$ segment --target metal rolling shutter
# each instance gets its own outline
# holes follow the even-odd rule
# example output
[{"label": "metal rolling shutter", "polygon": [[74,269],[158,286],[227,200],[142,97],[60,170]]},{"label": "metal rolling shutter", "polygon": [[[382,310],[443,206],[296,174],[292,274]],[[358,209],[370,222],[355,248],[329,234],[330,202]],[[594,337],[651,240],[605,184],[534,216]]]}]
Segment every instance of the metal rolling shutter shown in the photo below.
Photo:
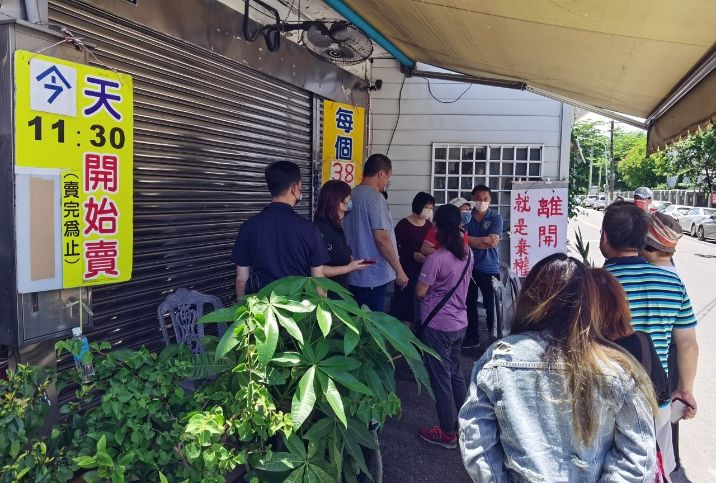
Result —
[{"label": "metal rolling shutter", "polygon": [[[312,99],[309,93],[254,71],[221,56],[116,17],[77,0],[50,0],[50,22],[65,25],[75,34],[96,45],[95,58],[89,56],[92,64],[114,68],[133,75],[135,90],[134,225],[134,268],[132,280],[126,283],[93,289],[94,331],[91,338],[113,341],[118,348],[144,344],[154,349],[162,346],[156,316],[156,308],[171,291],[184,286],[220,296],[227,304],[233,297],[235,268],[228,260],[240,223],[260,211],[269,199],[263,179],[263,170],[268,163],[281,159],[292,160],[301,166],[307,187],[312,184]],[[307,217],[310,207],[308,201],[298,208]]]}]

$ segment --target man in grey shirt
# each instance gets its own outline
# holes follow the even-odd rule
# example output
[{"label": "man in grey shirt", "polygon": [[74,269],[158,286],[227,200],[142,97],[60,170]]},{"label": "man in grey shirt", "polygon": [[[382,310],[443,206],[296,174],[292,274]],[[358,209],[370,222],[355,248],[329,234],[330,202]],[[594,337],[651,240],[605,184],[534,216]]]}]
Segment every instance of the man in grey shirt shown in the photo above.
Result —
[{"label": "man in grey shirt", "polygon": [[367,159],[364,165],[362,183],[351,191],[352,209],[345,218],[343,226],[348,243],[352,250],[354,258],[361,259],[375,260],[376,264],[362,271],[351,272],[348,279],[351,291],[360,305],[367,305],[372,311],[384,311],[388,284],[394,280],[402,290],[408,283],[408,278],[399,262],[393,226],[393,221],[383,194],[389,184],[392,171],[392,162],[386,155],[374,154]]}]

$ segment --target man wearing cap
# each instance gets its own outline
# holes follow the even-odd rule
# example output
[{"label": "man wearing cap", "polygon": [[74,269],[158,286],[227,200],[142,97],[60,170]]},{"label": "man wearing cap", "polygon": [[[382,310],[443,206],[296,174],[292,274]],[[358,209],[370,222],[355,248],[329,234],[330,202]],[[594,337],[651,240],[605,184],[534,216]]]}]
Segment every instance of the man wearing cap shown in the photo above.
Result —
[{"label": "man wearing cap", "polygon": [[[460,211],[462,219],[462,224],[463,228],[470,221],[472,214],[472,210],[475,206],[475,202],[470,202],[464,198],[460,197],[450,199],[449,204],[457,207]],[[434,224],[428,231],[421,247],[421,252],[424,256],[428,256],[438,250],[440,246],[437,240],[437,234]],[[468,236],[465,231],[465,243],[468,244]]]},{"label": "man wearing cap", "polygon": [[474,347],[480,345],[479,334],[479,325],[477,305],[478,289],[482,294],[484,307],[486,311],[486,322],[488,334],[488,345],[493,341],[494,307],[494,291],[492,285],[492,277],[499,277],[499,261],[498,248],[504,225],[502,216],[494,210],[489,209],[491,201],[491,191],[487,186],[479,185],[472,189],[472,196],[475,206],[469,221],[464,227],[469,235],[469,245],[472,249],[474,255],[473,276],[469,287],[467,300],[468,326],[463,344],[465,348]]},{"label": "man wearing cap", "polygon": [[644,187],[640,187],[635,190],[634,195],[634,204],[645,211],[649,212],[653,196],[651,189]]}]

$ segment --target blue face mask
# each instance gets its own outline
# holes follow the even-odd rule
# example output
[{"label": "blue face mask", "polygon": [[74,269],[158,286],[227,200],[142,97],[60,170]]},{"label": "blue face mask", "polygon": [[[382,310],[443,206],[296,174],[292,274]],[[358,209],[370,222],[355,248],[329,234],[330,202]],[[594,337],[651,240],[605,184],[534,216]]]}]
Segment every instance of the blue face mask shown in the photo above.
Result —
[{"label": "blue face mask", "polygon": [[347,212],[350,212],[352,210],[353,204],[352,199],[348,201],[347,206]]},{"label": "blue face mask", "polygon": [[461,214],[462,218],[462,223],[464,224],[468,224],[472,218],[472,212],[470,211],[466,211]]}]

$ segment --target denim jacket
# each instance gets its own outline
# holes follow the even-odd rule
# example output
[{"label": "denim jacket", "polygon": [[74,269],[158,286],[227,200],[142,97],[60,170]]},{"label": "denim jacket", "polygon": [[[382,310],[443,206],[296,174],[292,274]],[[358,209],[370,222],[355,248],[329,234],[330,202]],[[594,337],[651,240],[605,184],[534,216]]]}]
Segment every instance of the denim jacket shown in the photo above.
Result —
[{"label": "denim jacket", "polygon": [[565,396],[566,380],[563,376],[564,366],[558,363],[549,368],[544,361],[546,341],[539,333],[533,332],[507,337],[492,346],[474,366],[467,398],[459,414],[460,426],[460,445],[466,469],[475,482],[650,482],[656,463],[656,446],[653,414],[646,398],[635,391],[635,381],[616,365],[605,370],[610,398],[599,397],[594,408],[598,414],[596,434],[589,446],[584,447],[577,441],[571,413],[571,399]]}]

